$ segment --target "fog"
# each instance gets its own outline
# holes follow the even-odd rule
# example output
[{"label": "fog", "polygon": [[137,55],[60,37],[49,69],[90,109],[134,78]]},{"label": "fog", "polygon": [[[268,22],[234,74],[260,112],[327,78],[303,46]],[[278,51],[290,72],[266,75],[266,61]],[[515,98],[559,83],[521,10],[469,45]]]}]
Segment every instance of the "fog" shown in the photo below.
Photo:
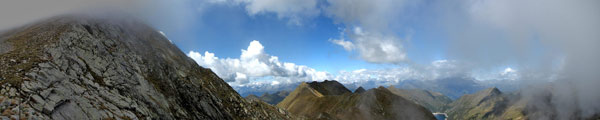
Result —
[{"label": "fog", "polygon": [[184,29],[191,21],[194,15],[192,10],[183,10],[189,8],[189,1],[185,0],[101,0],[4,0],[0,5],[0,30],[4,30],[14,28],[29,23],[59,15],[70,14],[82,14],[100,16],[107,18],[114,17],[120,15],[124,15],[138,19],[150,24],[160,30],[173,31]]},{"label": "fog", "polygon": [[[545,86],[550,81],[551,90],[546,87],[538,87],[552,92],[552,96],[550,101],[557,112],[557,119],[572,119],[579,116],[588,117],[600,111],[600,96],[599,92],[600,78],[600,62],[599,46],[600,42],[600,13],[600,1],[589,0],[478,0],[476,1],[463,1],[466,3],[459,3],[441,2],[437,5],[439,12],[450,14],[443,17],[442,28],[446,28],[451,37],[448,53],[453,59],[465,62],[473,63],[482,68],[507,64],[516,64],[521,72],[521,82],[524,87],[533,86]],[[534,94],[543,94],[543,92],[532,92],[542,90],[533,90],[522,93],[523,97],[530,97]]]}]

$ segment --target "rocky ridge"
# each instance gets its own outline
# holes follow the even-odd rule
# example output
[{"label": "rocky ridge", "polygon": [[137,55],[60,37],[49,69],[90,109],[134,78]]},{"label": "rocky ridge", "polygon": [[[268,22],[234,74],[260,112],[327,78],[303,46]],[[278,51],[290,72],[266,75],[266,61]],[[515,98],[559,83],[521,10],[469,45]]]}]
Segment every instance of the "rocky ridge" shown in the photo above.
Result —
[{"label": "rocky ridge", "polygon": [[258,102],[247,101],[240,96],[226,83],[210,70],[199,66],[153,28],[133,19],[104,19],[81,15],[66,15],[48,19],[0,34],[0,87],[0,119],[289,119],[293,118],[286,111]]},{"label": "rocky ridge", "polygon": [[362,93],[366,91],[363,87],[359,87],[353,92],[356,93]]},{"label": "rocky ridge", "polygon": [[[351,120],[374,119],[381,119],[385,120],[392,119],[435,119],[432,113],[423,107],[392,93],[387,89],[382,87],[370,89],[361,93],[350,93],[342,84],[343,90],[338,85],[339,83],[335,81],[326,81],[320,82],[302,83],[282,101],[277,106],[287,110],[291,113],[311,119],[347,119]],[[330,93],[328,94],[322,94],[323,90]],[[313,86],[322,87],[317,89],[313,88]],[[343,91],[341,92],[330,92],[332,91]]]}]

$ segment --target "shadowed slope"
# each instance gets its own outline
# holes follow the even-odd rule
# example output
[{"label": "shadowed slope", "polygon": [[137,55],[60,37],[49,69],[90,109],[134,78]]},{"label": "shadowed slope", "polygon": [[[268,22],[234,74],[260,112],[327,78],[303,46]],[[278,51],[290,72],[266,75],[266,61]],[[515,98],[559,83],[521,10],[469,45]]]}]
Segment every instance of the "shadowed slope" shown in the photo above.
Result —
[{"label": "shadowed slope", "polygon": [[[285,109],[292,113],[314,119],[355,119],[359,120],[366,119],[435,119],[431,112],[416,104],[392,93],[383,87],[371,89],[362,93],[352,93],[348,92],[343,94],[332,94],[326,95],[311,87],[316,86],[322,87],[328,85],[319,85],[321,82],[312,82],[310,86],[308,83],[302,83],[281,102],[277,106]],[[327,84],[336,84],[329,80]],[[334,89],[332,88],[319,88],[322,89]]]}]

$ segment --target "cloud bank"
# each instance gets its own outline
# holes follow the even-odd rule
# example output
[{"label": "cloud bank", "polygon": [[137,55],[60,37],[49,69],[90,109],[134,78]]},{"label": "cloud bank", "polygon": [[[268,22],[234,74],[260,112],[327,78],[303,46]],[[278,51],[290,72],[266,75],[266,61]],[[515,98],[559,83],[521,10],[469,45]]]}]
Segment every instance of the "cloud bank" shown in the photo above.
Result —
[{"label": "cloud bank", "polygon": [[0,30],[4,30],[14,28],[26,24],[58,15],[71,14],[82,14],[94,16],[99,16],[105,18],[113,18],[122,16],[126,16],[129,18],[135,18],[143,21],[166,32],[182,29],[190,24],[192,19],[196,15],[192,11],[188,10],[189,0],[177,0],[173,1],[155,0],[4,0],[0,5],[0,15],[2,20],[0,22]]},{"label": "cloud bank", "polygon": [[[204,67],[211,68],[218,76],[222,78],[231,85],[237,85],[256,84],[256,82],[263,83],[267,83],[275,85],[279,84],[280,82],[291,83],[303,81],[321,81],[329,78],[330,74],[326,72],[320,71],[301,65],[297,65],[293,63],[279,61],[278,56],[272,56],[266,53],[262,45],[259,41],[253,40],[246,50],[242,49],[241,54],[239,58],[227,58],[221,59],[217,57],[212,53],[205,51],[203,56],[201,53],[193,51],[188,52],[188,56],[195,60],[200,65]],[[260,81],[264,79],[268,81]]]},{"label": "cloud bank", "polygon": [[217,58],[214,53],[207,51],[203,54],[195,51],[189,51],[187,55],[193,59],[201,66],[212,69],[216,74],[235,88],[244,87],[272,85],[271,86],[294,84],[299,82],[310,81],[337,80],[344,84],[356,84],[372,82],[377,82],[381,85],[391,85],[396,84],[405,80],[432,80],[457,77],[480,78],[477,80],[514,80],[518,75],[515,69],[509,68],[490,72],[485,74],[475,73],[466,68],[467,64],[449,60],[440,60],[434,61],[429,64],[420,66],[408,66],[391,68],[373,69],[361,69],[350,71],[342,71],[331,73],[324,71],[319,71],[304,65],[299,65],[292,63],[279,61],[278,57],[270,55],[265,52],[265,48],[259,41],[253,40],[246,49],[241,49],[241,54],[239,58]]}]

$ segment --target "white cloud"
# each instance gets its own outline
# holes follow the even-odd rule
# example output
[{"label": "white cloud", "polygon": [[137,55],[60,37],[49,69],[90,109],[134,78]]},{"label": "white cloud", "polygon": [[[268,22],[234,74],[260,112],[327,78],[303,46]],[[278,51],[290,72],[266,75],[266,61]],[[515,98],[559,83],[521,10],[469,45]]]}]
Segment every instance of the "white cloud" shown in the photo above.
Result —
[{"label": "white cloud", "polygon": [[391,63],[396,64],[404,62],[408,59],[404,50],[402,43],[402,39],[400,39],[393,29],[396,25],[395,22],[399,22],[399,19],[404,9],[410,3],[403,0],[371,0],[367,1],[363,0],[326,0],[330,5],[324,8],[325,13],[334,20],[343,24],[348,28],[353,28],[353,31],[347,31],[350,41],[343,41],[343,39],[332,41],[334,43],[342,46],[348,51],[353,50],[349,48],[356,48],[362,59],[368,62],[377,63]]},{"label": "white cloud", "polygon": [[245,83],[248,82],[248,76],[247,78],[246,74],[237,72],[235,73],[236,77],[235,75],[235,80],[241,82],[241,83]]},{"label": "white cloud", "polygon": [[325,80],[331,76],[327,72],[319,71],[309,67],[286,62],[280,62],[277,56],[272,56],[265,53],[264,48],[260,42],[255,40],[251,42],[247,49],[241,51],[242,53],[239,58],[229,58],[221,59],[215,56],[214,54],[207,51],[203,55],[194,51],[190,51],[187,55],[193,59],[201,66],[209,68],[215,72],[220,77],[232,85],[242,85],[260,83],[264,83],[259,80],[266,79],[271,83],[274,81],[290,83],[302,81],[310,81]]},{"label": "white cloud", "polygon": [[[212,69],[218,75],[234,87],[249,86],[275,85],[288,84],[304,81],[320,81],[328,79],[337,80],[344,84],[355,83],[377,82],[380,84],[390,84],[397,83],[404,80],[432,80],[453,77],[461,77],[467,75],[475,76],[465,69],[465,65],[456,61],[448,60],[440,60],[434,61],[427,65],[421,66],[407,66],[391,68],[377,69],[359,69],[348,72],[344,71],[340,71],[335,75],[322,71],[318,71],[310,67],[287,62],[280,62],[277,56],[272,56],[265,53],[264,46],[257,41],[252,41],[247,49],[241,50],[240,58],[217,58],[214,54],[207,51],[203,55],[199,52],[189,51],[188,56],[194,59],[200,65]],[[508,68],[503,71],[495,72],[498,74],[491,74],[484,79],[503,79],[516,73],[517,71],[511,68]]]},{"label": "white cloud", "polygon": [[352,42],[344,40],[345,39],[330,39],[329,41],[333,43],[341,46],[347,51],[352,51],[354,48],[354,44]]},{"label": "white cloud", "polygon": [[271,84],[272,86],[279,85],[281,83],[278,81],[272,81]]},{"label": "white cloud", "polygon": [[363,83],[371,81],[376,81],[384,84],[387,83],[397,83],[404,80],[432,80],[444,78],[454,77],[467,75],[467,71],[466,71],[460,67],[458,62],[445,60],[438,60],[432,62],[428,65],[422,66],[408,66],[392,68],[380,69],[359,69],[349,72],[344,71],[340,71],[339,74],[334,77],[335,80],[338,80],[343,83]]},{"label": "white cloud", "polygon": [[310,19],[319,15],[321,11],[318,7],[318,0],[211,0],[207,3],[225,4],[234,5],[239,5],[244,6],[248,14],[248,15],[252,16],[262,14],[266,14],[273,13],[280,19],[285,19],[289,20],[289,23],[297,25],[302,25],[303,21]]},{"label": "white cloud", "polygon": [[356,27],[350,37],[353,38],[356,47],[361,56],[361,58],[368,62],[379,63],[394,63],[394,64],[403,62],[407,60],[406,53],[403,48],[402,44],[400,44],[400,39],[394,36],[389,36],[378,33],[374,33],[363,31],[360,27]]},{"label": "white cloud", "polygon": [[339,33],[341,34],[339,39],[329,39],[329,41],[335,44],[343,47],[346,51],[350,51],[357,50],[363,60],[373,63],[391,63],[396,64],[404,62],[407,60],[406,53],[401,43],[401,39],[393,35],[385,35],[381,33],[375,32],[369,32],[364,30],[360,27],[356,27],[351,31],[349,31],[348,37],[350,37],[352,41],[348,41],[344,39],[344,32]]},{"label": "white cloud", "polygon": [[516,72],[516,70],[511,69],[513,68],[507,67],[509,68],[505,68],[503,72],[502,71],[501,75],[506,75],[511,74]]}]

